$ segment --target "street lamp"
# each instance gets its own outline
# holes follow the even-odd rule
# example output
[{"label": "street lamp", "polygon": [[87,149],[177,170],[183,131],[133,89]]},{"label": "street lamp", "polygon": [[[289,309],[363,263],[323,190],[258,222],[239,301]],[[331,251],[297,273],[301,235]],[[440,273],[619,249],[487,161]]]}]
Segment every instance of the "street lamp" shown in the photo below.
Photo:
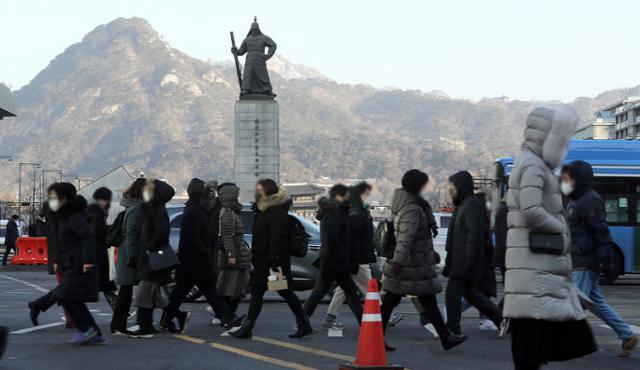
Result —
[{"label": "street lamp", "polygon": [[40,167],[40,164],[36,162],[19,162],[19,179],[18,200],[18,204],[19,202],[18,211],[18,215],[21,216],[22,200],[22,189],[21,184],[22,170],[22,166],[25,165],[30,165],[33,167],[34,173],[34,198],[35,196],[35,173],[36,169]]},{"label": "street lamp", "polygon": [[47,173],[55,173],[60,176],[63,172],[59,169],[42,169],[42,175],[41,194],[41,200],[44,200],[44,196],[46,189],[46,184],[45,177]]},{"label": "street lamp", "polygon": [[64,181],[64,178],[67,177],[72,177],[77,181],[78,187],[79,189],[79,185],[80,179],[78,174],[62,174],[61,172],[60,177],[61,181]]}]

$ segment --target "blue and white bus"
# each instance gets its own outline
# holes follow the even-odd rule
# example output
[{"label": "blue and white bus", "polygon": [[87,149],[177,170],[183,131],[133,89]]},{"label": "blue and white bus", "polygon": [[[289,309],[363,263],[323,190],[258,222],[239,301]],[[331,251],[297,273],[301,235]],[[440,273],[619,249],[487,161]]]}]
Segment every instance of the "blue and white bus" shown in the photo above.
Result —
[{"label": "blue and white bus", "polygon": [[[604,140],[575,140],[570,143],[566,163],[579,159],[588,162],[593,166],[595,178],[594,183],[595,189],[602,197],[605,205],[606,219],[610,227],[615,246],[613,257],[613,270],[611,275],[603,277],[603,281],[607,283],[613,283],[621,274],[640,273],[640,141]],[[513,166],[513,158],[500,158],[494,164],[494,174],[492,186],[494,205],[501,199],[508,188],[508,179]]]}]

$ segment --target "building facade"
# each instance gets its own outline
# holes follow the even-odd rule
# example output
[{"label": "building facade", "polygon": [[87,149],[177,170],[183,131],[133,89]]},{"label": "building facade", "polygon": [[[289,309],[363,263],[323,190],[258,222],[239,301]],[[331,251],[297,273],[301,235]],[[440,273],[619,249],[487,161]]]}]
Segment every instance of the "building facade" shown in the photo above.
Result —
[{"label": "building facade", "polygon": [[615,136],[615,117],[611,111],[603,110],[604,111],[599,111],[594,114],[594,120],[578,128],[574,134],[573,139],[584,140],[604,140],[613,139]]},{"label": "building facade", "polygon": [[293,202],[292,209],[293,212],[303,217],[311,220],[315,220],[315,218],[317,207],[317,201],[320,196],[325,193],[325,188],[309,183],[288,183],[290,184],[282,184],[287,190],[291,197]]},{"label": "building facade", "polygon": [[615,125],[613,137],[612,138],[620,140],[640,140],[640,96],[632,96],[608,107],[603,110],[611,113]]}]

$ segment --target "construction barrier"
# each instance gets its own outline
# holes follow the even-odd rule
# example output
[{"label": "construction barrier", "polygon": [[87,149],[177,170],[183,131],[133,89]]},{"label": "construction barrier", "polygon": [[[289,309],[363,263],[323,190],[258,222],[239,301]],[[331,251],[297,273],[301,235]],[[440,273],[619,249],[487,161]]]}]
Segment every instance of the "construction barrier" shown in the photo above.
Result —
[{"label": "construction barrier", "polygon": [[381,370],[404,370],[403,366],[388,364],[385,349],[382,323],[380,307],[380,297],[376,279],[371,279],[368,284],[368,291],[366,295],[363,317],[361,321],[356,360],[353,364],[340,364],[338,370],[354,370],[358,369]]},{"label": "construction barrier", "polygon": [[18,237],[16,245],[16,251],[11,262],[12,265],[48,265],[48,255],[47,242],[45,237]]}]

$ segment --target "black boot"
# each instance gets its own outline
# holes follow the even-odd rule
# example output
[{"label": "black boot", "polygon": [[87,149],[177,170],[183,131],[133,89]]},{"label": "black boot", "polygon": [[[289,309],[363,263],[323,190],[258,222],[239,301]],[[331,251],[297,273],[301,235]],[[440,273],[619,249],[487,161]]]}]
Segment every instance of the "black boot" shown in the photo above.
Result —
[{"label": "black boot", "polygon": [[137,313],[137,320],[139,327],[139,329],[129,335],[132,338],[153,338],[156,333],[154,329],[152,324],[153,316],[153,309],[147,308],[139,307]]},{"label": "black boot", "polygon": [[288,336],[291,338],[301,338],[305,336],[309,335],[313,333],[313,329],[310,324],[309,318],[307,316],[303,316],[303,317],[297,319],[296,321],[297,325],[297,329],[295,333],[294,333]]},{"label": "black boot", "polygon": [[444,350],[448,350],[452,348],[461,344],[469,338],[465,335],[457,335],[452,333],[447,336],[443,337],[441,337],[441,344]]},{"label": "black boot", "polygon": [[28,305],[30,311],[29,314],[33,326],[38,326],[38,318],[40,311],[39,307],[37,306],[36,302],[29,302]]},{"label": "black boot", "polygon": [[246,339],[251,339],[252,337],[252,329],[254,328],[255,322],[251,320],[245,320],[237,331],[229,332],[229,335],[235,337],[235,338]]},{"label": "black boot", "polygon": [[115,311],[117,302],[117,294],[113,291],[109,291],[111,292],[105,292],[104,295],[105,299],[112,310],[113,311]]}]

